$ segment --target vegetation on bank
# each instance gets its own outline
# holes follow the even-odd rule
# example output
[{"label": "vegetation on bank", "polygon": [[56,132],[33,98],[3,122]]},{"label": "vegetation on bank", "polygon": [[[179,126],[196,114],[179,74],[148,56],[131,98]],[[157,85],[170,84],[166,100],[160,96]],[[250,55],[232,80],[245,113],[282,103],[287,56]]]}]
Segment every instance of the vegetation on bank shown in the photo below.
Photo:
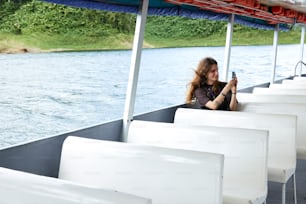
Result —
[{"label": "vegetation on bank", "polygon": [[[54,51],[67,50],[88,50],[111,49],[130,49],[132,45],[136,16],[131,14],[116,13],[68,7],[60,5],[52,4],[36,0],[0,0],[0,52]],[[226,22],[216,21],[210,21],[202,19],[191,19],[179,17],[170,17],[150,16],[147,20],[147,24],[145,34],[145,47],[168,47],[191,46],[223,46],[225,42],[226,28]],[[241,26],[235,25],[234,30],[233,45],[252,45],[271,44],[273,39],[273,31],[259,30]],[[300,39],[300,31],[293,30],[289,32],[280,32],[280,43],[285,44],[299,43]]]}]

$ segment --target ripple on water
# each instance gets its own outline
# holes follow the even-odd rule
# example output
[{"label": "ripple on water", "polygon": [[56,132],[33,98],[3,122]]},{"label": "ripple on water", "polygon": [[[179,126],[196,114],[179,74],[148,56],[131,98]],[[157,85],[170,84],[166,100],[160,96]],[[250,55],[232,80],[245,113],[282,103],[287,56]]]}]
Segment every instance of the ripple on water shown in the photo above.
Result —
[{"label": "ripple on water", "polygon": [[[100,52],[80,52],[4,55],[0,55],[0,65],[1,69],[0,78],[0,146],[6,146],[25,141],[69,131],[119,118],[123,115],[131,55],[131,51],[102,51]],[[214,57],[219,62],[220,75],[222,75],[224,52],[224,47],[198,47],[194,48],[150,49],[143,50],[135,109],[136,113],[146,112],[170,105],[183,103],[185,98],[186,86],[193,76],[196,67],[200,59],[206,56]],[[239,79],[239,88],[245,87],[269,81],[272,67],[272,46],[238,46],[232,48],[232,56],[229,71],[235,71]],[[288,46],[279,46],[278,53],[279,57],[277,63],[276,78],[281,78],[294,72],[294,68],[299,58],[296,54],[296,50],[300,48],[297,44]]]}]

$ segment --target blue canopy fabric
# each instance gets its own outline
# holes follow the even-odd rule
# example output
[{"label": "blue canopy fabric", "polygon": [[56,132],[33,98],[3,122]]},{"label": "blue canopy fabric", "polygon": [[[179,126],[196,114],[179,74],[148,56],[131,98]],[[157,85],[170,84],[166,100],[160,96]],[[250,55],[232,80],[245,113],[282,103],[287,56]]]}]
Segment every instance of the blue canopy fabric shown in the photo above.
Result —
[{"label": "blue canopy fabric", "polygon": [[[169,16],[179,16],[191,18],[202,18],[210,20],[220,20],[227,21],[229,18],[228,14],[217,13],[215,12],[202,10],[194,6],[184,5],[179,5],[168,3],[163,0],[149,0],[149,6],[148,15]],[[75,7],[107,11],[116,12],[132,13],[136,14],[138,12],[138,8],[140,4],[140,0],[76,0],[42,0],[47,2],[65,5]],[[272,30],[276,27],[274,25],[270,24],[263,20],[244,16],[235,15],[235,23],[255,28],[268,30]],[[286,24],[280,24],[279,27],[280,30],[285,30],[285,31],[290,29],[290,25]]]}]

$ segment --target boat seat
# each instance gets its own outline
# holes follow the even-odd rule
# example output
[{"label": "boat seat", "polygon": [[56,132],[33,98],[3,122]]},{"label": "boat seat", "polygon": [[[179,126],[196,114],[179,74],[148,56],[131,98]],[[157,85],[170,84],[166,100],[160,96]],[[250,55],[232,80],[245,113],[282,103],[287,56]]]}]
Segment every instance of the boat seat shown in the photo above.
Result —
[{"label": "boat seat", "polygon": [[274,89],[295,89],[299,90],[301,89],[303,90],[304,89],[305,91],[306,87],[306,86],[302,84],[271,84],[270,83],[269,88]]},{"label": "boat seat", "polygon": [[177,204],[182,203],[187,204],[201,204],[205,203],[218,204],[222,203],[222,192],[223,174],[224,156],[220,154],[216,154],[193,151],[171,149],[165,148],[144,146],[124,143],[82,138],[69,136],[64,142],[60,164],[59,178],[79,183],[98,187],[114,189],[143,197],[151,198],[153,204]]},{"label": "boat seat", "polygon": [[286,80],[282,80],[282,84],[291,84],[302,85],[306,86],[306,80],[296,80],[284,79]]},{"label": "boat seat", "polygon": [[276,94],[277,95],[306,95],[306,91],[303,89],[289,89],[273,88],[274,89],[270,88],[255,87],[252,93],[257,94],[261,94],[272,95]]},{"label": "boat seat", "polygon": [[[306,160],[306,136],[305,138],[306,130],[306,104],[298,103],[288,103],[284,104],[280,103],[271,103],[255,102],[257,103],[250,102],[246,102],[244,103],[240,103],[238,107],[239,110],[245,112],[267,113],[276,114],[289,114],[293,115],[297,117],[296,136],[296,140],[297,158],[299,159]],[[282,122],[280,124],[283,126]]]},{"label": "boat seat", "polygon": [[233,128],[221,128],[217,129],[214,127],[185,127],[171,123],[141,121],[133,120],[129,128],[128,139],[128,143],[142,144],[166,147],[208,152],[224,154],[225,158],[224,168],[223,201],[224,204],[249,204],[256,203],[261,204],[266,200],[267,192],[267,167],[268,145],[268,131],[260,130],[243,129]]},{"label": "boat seat", "polygon": [[290,97],[284,97],[287,95],[268,95],[250,94],[240,93],[236,96],[239,97],[240,105],[239,103],[238,109],[242,111],[253,112],[281,114],[292,114],[297,116],[297,135],[296,139],[297,153],[297,158],[300,159],[306,160],[306,140],[305,136],[306,132],[306,128],[304,124],[306,123],[306,96],[298,95],[290,95]]},{"label": "boat seat", "polygon": [[85,204],[83,203],[90,204],[150,204],[153,202],[149,199],[128,194],[105,189],[90,187],[55,178],[47,177],[0,167],[0,191],[1,199],[0,203],[5,204]]},{"label": "boat seat", "polygon": [[261,94],[243,93],[239,93],[238,91],[237,96],[238,100],[239,98],[239,103],[251,102],[268,103],[299,103],[306,104],[306,95],[292,95],[288,96],[279,94],[267,95]]},{"label": "boat seat", "polygon": [[[297,158],[299,159],[306,160],[306,140],[305,136],[306,132],[306,125],[305,127],[306,119],[306,104],[296,103],[288,103],[284,104],[280,103],[257,103],[248,102],[244,103],[240,103],[238,107],[239,110],[246,112],[268,113],[277,114],[291,114],[297,117],[296,132],[296,144]],[[296,183],[295,178],[294,176],[294,193],[295,199],[296,197],[296,191],[295,187]],[[283,193],[285,190],[285,186],[283,186]],[[281,126],[284,126],[284,123],[280,123]],[[295,200],[296,203],[296,199]]]},{"label": "boat seat", "polygon": [[201,110],[182,108],[178,108],[175,114],[174,123],[197,126],[206,125],[218,127],[226,127],[247,128],[265,130],[269,130],[269,143],[268,166],[268,180],[275,182],[282,183],[283,187],[283,199],[285,195],[284,189],[289,178],[293,177],[295,180],[296,160],[296,138],[297,116],[291,115],[285,115],[261,113],[230,111],[223,111]]},{"label": "boat seat", "polygon": [[293,80],[300,81],[306,81],[306,77],[299,77],[297,76],[293,78]]}]

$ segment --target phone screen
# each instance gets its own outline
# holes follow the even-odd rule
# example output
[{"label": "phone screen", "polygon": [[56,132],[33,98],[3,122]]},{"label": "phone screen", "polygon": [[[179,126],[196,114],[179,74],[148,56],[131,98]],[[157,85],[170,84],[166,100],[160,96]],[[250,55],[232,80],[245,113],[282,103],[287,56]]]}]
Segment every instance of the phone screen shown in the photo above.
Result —
[{"label": "phone screen", "polygon": [[236,73],[234,72],[232,72],[232,79],[235,78],[236,78]]}]

